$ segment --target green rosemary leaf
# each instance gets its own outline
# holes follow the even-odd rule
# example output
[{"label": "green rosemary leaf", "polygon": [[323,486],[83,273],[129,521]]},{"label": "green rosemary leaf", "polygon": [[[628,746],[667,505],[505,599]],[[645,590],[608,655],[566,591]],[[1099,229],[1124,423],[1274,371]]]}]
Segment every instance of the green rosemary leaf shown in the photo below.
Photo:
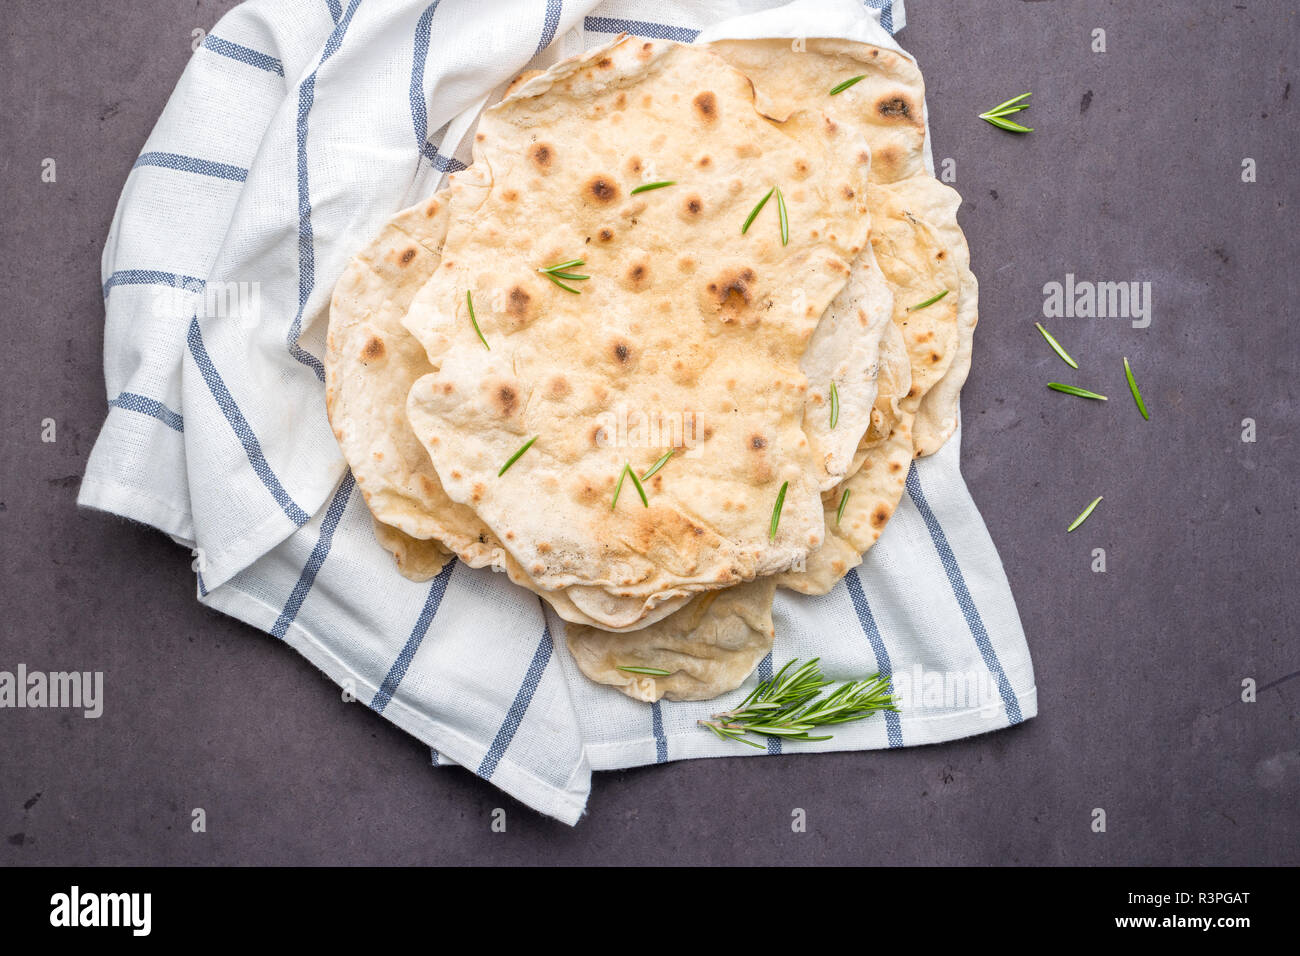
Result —
[{"label": "green rosemary leaf", "polygon": [[576,294],[580,294],[581,291],[568,285],[551,273],[544,273],[548,279],[561,288],[569,292]]},{"label": "green rosemary leaf", "polygon": [[781,487],[776,499],[770,523],[769,536],[769,540],[774,540],[779,523],[781,513],[788,488],[789,482],[788,479]]},{"label": "green rosemary leaf", "polygon": [[1008,110],[1006,109],[1018,103],[1022,104],[1015,108],[1020,109],[1027,108],[1029,104],[1020,102],[1031,96],[1033,93],[1025,93],[999,104],[986,112],[989,114],[998,114]]},{"label": "green rosemary leaf", "polygon": [[577,258],[549,266],[539,268],[538,272],[554,272],[558,270],[565,270],[577,266],[585,265],[585,260],[581,258]]},{"label": "green rosemary leaf", "polygon": [[665,670],[651,667],[633,666],[617,665],[617,669],[625,672],[653,676],[671,676],[672,672]]},{"label": "green rosemary leaf", "polygon": [[1067,528],[1067,533],[1071,532],[1077,528],[1088,518],[1099,503],[1103,500],[1103,496],[1097,496],[1084,510]]},{"label": "green rosemary leaf", "polygon": [[1049,382],[1047,387],[1057,391],[1079,397],[1103,401],[1108,400],[1106,396],[1085,389],[1070,385],[1054,382]]},{"label": "green rosemary leaf", "polygon": [[472,292],[467,290],[466,296],[469,313],[470,318],[474,329],[485,348],[489,350],[491,349],[481,330],[476,320],[475,312],[472,300]]},{"label": "green rosemary leaf", "polygon": [[1035,128],[1030,128],[1001,116],[986,115],[980,117],[992,125],[1010,132],[1023,133],[1033,132]]},{"label": "green rosemary leaf", "polygon": [[631,467],[629,462],[626,466],[626,474],[630,476],[644,507],[648,507],[648,498],[644,488],[640,479]]},{"label": "green rosemary leaf", "polygon": [[611,511],[615,510],[622,486],[628,472],[628,468],[626,466],[620,473],[611,504]]},{"label": "green rosemary leaf", "polygon": [[647,481],[663,467],[675,453],[675,449],[670,449],[654,463],[648,471],[640,477],[642,481]]},{"label": "green rosemary leaf", "polygon": [[1053,351],[1064,361],[1074,369],[1078,369],[1079,367],[1076,361],[1069,355],[1055,338],[1044,328],[1042,324],[1035,322],[1036,326]]},{"label": "green rosemary leaf", "polygon": [[1123,360],[1127,381],[1131,392],[1139,410],[1145,420],[1149,420],[1149,416],[1142,397],[1132,372],[1129,361],[1125,356]]},{"label": "green rosemary leaf", "polygon": [[836,95],[851,87],[860,81],[865,78],[865,74],[853,77],[838,84],[830,90],[828,95]]},{"label": "green rosemary leaf", "polygon": [[908,312],[921,310],[930,306],[936,303],[942,299],[947,295],[949,290],[945,290],[920,303],[907,308]]},{"label": "green rosemary leaf", "polygon": [[634,188],[629,192],[632,196],[643,192],[660,189],[668,186],[675,185],[676,181],[660,181],[640,185]]},{"label": "green rosemary leaf", "polygon": [[840,408],[839,398],[836,383],[832,380],[830,384],[830,428],[835,429],[838,420]]},{"label": "green rosemary leaf", "polygon": [[843,493],[840,504],[837,510],[836,521],[836,525],[839,525],[852,490],[851,488],[847,488]]},{"label": "green rosemary leaf", "polygon": [[742,234],[745,234],[752,223],[773,193],[776,187],[772,187],[762,198],[753,209],[744,223],[741,230]]},{"label": "green rosemary leaf", "polygon": [[498,472],[498,477],[502,476],[533,444],[539,436],[534,436],[523,444],[505,463]]},{"label": "green rosemary leaf", "polygon": [[783,195],[779,187],[774,187],[777,202],[779,217],[781,239],[783,247],[788,244],[789,234],[789,228],[787,210]]},{"label": "green rosemary leaf", "polygon": [[566,272],[550,272],[548,275],[562,279],[574,281],[578,281],[590,279],[589,275]]}]

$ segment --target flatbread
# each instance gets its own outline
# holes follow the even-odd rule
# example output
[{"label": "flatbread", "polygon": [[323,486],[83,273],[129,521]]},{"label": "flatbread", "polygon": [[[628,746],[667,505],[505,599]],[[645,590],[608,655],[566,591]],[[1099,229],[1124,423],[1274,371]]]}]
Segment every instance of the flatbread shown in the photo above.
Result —
[{"label": "flatbread", "polygon": [[[802,424],[807,381],[798,364],[810,338],[866,242],[864,191],[869,155],[849,128],[817,116],[797,116],[781,127],[756,114],[749,81],[706,50],[627,38],[529,79],[479,121],[474,165],[452,190],[452,217],[442,266],[415,298],[404,322],[425,346],[435,371],[413,385],[406,411],[451,498],[475,509],[532,579],[547,589],[565,588],[584,614],[599,615],[574,586],[655,602],[751,579],[787,567],[820,545],[823,531],[819,484]],[[667,448],[604,448],[595,416],[621,400],[633,407],[690,414],[701,426],[701,439],[648,482],[645,508],[629,483],[613,509],[612,494],[625,464],[644,472]],[[789,211],[789,245],[780,242],[773,199],[744,237],[738,231],[766,184],[780,182]],[[537,267],[579,255],[587,259],[579,296],[558,288],[537,274]],[[630,191],[651,163],[657,176],[677,176],[678,185],[634,197]],[[789,482],[775,539],[768,528],[777,492]],[[484,348],[470,321],[465,292],[475,292],[476,320],[492,348]],[[539,440],[502,475],[500,467],[534,435]]]}]

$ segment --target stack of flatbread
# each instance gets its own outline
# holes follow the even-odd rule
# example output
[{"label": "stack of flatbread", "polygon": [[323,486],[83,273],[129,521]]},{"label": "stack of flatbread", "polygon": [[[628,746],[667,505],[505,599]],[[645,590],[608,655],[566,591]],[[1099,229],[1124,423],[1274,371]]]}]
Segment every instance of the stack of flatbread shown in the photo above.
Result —
[{"label": "stack of flatbread", "polygon": [[710,698],[738,686],[772,646],[774,589],[825,594],[877,540],[900,500],[911,458],[935,452],[955,430],[958,395],[969,368],[977,289],[956,215],[960,197],[925,171],[923,78],[911,60],[885,49],[842,40],[735,40],[700,46],[623,37],[541,73],[524,75],[479,120],[472,164],[431,199],[397,214],[353,261],[335,288],[330,317],[326,397],[334,432],[375,519],[376,535],[409,579],[428,580],[453,556],[473,567],[491,566],[542,597],[566,623],[567,646],[585,675],[642,700]]}]

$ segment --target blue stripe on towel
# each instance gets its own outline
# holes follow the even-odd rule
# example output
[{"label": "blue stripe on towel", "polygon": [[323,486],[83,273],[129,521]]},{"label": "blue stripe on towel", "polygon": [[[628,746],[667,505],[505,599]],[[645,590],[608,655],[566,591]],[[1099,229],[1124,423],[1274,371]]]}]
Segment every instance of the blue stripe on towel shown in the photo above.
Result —
[{"label": "blue stripe on towel", "polygon": [[240,182],[245,182],[249,171],[245,168],[171,152],[148,152],[140,155],[133,165],[133,169],[144,167],[158,167]]},{"label": "blue stripe on towel", "polygon": [[584,20],[584,29],[591,32],[616,34],[627,33],[641,37],[671,40],[686,43],[692,43],[701,31],[694,29],[644,21],[618,18],[587,16]]},{"label": "blue stripe on towel", "polygon": [[905,482],[910,497],[925,522],[961,609],[986,665],[995,678],[1011,725],[1023,720],[1016,696],[1003,670],[945,533],[928,503],[921,488],[917,468],[913,465]]},{"label": "blue stripe on towel", "polygon": [[143,395],[123,391],[115,398],[107,402],[110,407],[128,410],[153,417],[175,431],[183,433],[184,429],[182,416],[166,407],[163,403]]},{"label": "blue stripe on towel", "polygon": [[201,44],[202,48],[214,53],[284,77],[284,72],[282,61],[275,57],[208,33]]},{"label": "blue stripe on towel", "polygon": [[382,713],[400,684],[436,615],[445,593],[456,562],[452,558],[432,581],[422,610],[404,646],[389,670],[370,705],[377,713]]},{"label": "blue stripe on towel", "polygon": [[[892,683],[892,663],[865,595],[857,569],[853,569],[845,577],[845,582],[864,633],[871,645],[879,675]],[[884,711],[889,748],[903,747],[900,715],[893,711]]]},{"label": "blue stripe on towel", "polygon": [[[769,651],[759,664],[757,669],[757,673],[760,683],[771,679],[774,673],[773,652]],[[768,754],[778,755],[782,753],[782,738],[775,736],[769,736],[766,741],[766,750]]]},{"label": "blue stripe on towel", "polygon": [[425,67],[431,39],[431,22],[440,0],[433,0],[422,14],[417,24],[414,37],[410,92],[410,105],[414,132],[418,150],[441,172],[455,172],[465,169],[466,165],[457,159],[441,155],[435,146],[428,142],[428,113],[423,88]]},{"label": "blue stripe on towel", "polygon": [[340,0],[326,0],[328,6],[332,21],[337,25],[342,15],[342,9],[340,4]]},{"label": "blue stripe on towel", "polygon": [[174,287],[198,293],[204,290],[205,280],[195,277],[163,271],[133,269],[114,271],[103,284],[102,289],[105,300],[112,288],[121,285],[161,285]]},{"label": "blue stripe on towel", "polygon": [[892,35],[894,32],[893,20],[894,10],[894,5],[893,0],[865,0],[867,7],[880,11],[880,23],[884,30]]},{"label": "blue stripe on towel", "polygon": [[668,743],[664,730],[661,706],[661,701],[653,701],[651,710],[652,722],[652,731],[656,744],[656,763],[666,763],[668,759]]},{"label": "blue stripe on towel", "polygon": [[544,624],[543,634],[522,683],[506,716],[476,773],[485,779],[491,779],[511,742],[524,716],[554,651],[553,641],[548,625]]},{"label": "blue stripe on towel", "polygon": [[295,619],[307,595],[311,589],[318,572],[329,553],[333,536],[348,502],[354,486],[354,478],[348,470],[336,491],[322,521],[317,541],[304,566],[289,598],[271,630],[273,636],[283,639],[290,625]]},{"label": "blue stripe on towel", "polygon": [[197,318],[193,316],[187,335],[188,348],[213,397],[240,441],[253,468],[274,499],[296,525],[301,526],[311,518],[290,497],[268,463],[257,437],[225,384],[206,350]]},{"label": "blue stripe on towel", "polygon": [[297,311],[286,336],[288,349],[295,360],[311,369],[321,382],[326,381],[323,363],[315,356],[303,349],[299,343],[306,304],[314,287],[314,243],[309,183],[307,146],[309,113],[314,102],[317,75],[321,67],[340,47],[353,16],[361,0],[352,0],[341,19],[336,17],[336,25],[326,43],[317,67],[302,83],[299,90],[296,130],[297,150],[297,185],[299,220],[298,238],[299,256],[299,298]]},{"label": "blue stripe on towel", "polygon": [[562,0],[548,0],[544,26],[541,38],[535,51],[535,55],[545,49],[554,39],[562,16],[563,4]]}]

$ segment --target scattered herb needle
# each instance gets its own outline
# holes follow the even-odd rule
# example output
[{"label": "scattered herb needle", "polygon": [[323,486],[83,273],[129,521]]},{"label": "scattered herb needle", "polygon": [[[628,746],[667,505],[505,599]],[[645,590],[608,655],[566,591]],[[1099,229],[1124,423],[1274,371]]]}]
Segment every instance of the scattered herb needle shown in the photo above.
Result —
[{"label": "scattered herb needle", "polygon": [[840,524],[844,511],[850,497],[852,489],[848,488],[843,493],[840,504],[837,510],[836,521],[836,527]]},{"label": "scattered herb needle", "polygon": [[832,380],[830,384],[830,428],[835,429],[838,420],[840,408],[839,398],[836,383]]},{"label": "scattered herb needle", "polygon": [[590,276],[582,274],[575,274],[566,270],[584,265],[585,260],[579,258],[545,267],[541,267],[536,271],[545,275],[554,283],[565,290],[575,294],[580,294],[580,290],[568,285],[564,280],[573,281],[581,281],[588,280]]},{"label": "scattered herb needle", "polygon": [[1106,396],[1085,389],[1070,385],[1054,382],[1049,382],[1048,387],[1054,390],[1079,397],[1103,401],[1108,400]]},{"label": "scattered herb needle", "polygon": [[615,510],[622,486],[628,472],[628,468],[626,467],[620,473],[611,504],[611,511]]},{"label": "scattered herb needle", "polygon": [[648,471],[641,476],[641,481],[647,481],[661,469],[662,469],[673,455],[676,449],[670,449],[654,463]]},{"label": "scattered herb needle", "polygon": [[1011,114],[1028,108],[1030,104],[1026,100],[1032,93],[1025,93],[1006,101],[983,113],[979,114],[980,118],[999,128],[1016,133],[1028,133],[1034,130],[1007,118]]},{"label": "scattered herb needle", "polygon": [[1131,392],[1138,408],[1145,420],[1149,420],[1149,415],[1132,372],[1129,361],[1125,356],[1123,360],[1127,381]]},{"label": "scattered herb needle", "polygon": [[634,486],[644,506],[648,508],[648,498],[644,488],[640,479],[632,469],[629,462],[626,466],[626,474],[631,477]]},{"label": "scattered herb needle", "polygon": [[770,523],[769,536],[769,540],[774,540],[779,523],[781,513],[788,488],[789,482],[787,479],[782,485],[776,499]]},{"label": "scattered herb needle", "polygon": [[640,674],[654,676],[671,676],[671,672],[666,670],[650,667],[617,665],[617,669],[629,673]]},{"label": "scattered herb needle", "polygon": [[1071,532],[1080,526],[1090,515],[1097,506],[1103,500],[1103,496],[1099,496],[1093,500],[1075,520],[1071,523],[1067,529],[1067,533]]},{"label": "scattered herb needle", "polygon": [[1035,322],[1036,326],[1049,345],[1060,358],[1074,369],[1078,369],[1079,367],[1076,361],[1071,357],[1054,337],[1044,328],[1042,324]]},{"label": "scattered herb needle", "polygon": [[490,347],[485,338],[476,320],[475,312],[472,300],[472,292],[467,290],[466,296],[469,313],[470,318],[474,329],[486,349],[490,350]]},{"label": "scattered herb needle", "polygon": [[498,472],[498,477],[502,476],[533,444],[539,436],[534,436],[522,445],[505,463]]},{"label": "scattered herb needle", "polygon": [[634,188],[629,192],[632,196],[640,193],[659,189],[670,186],[675,185],[677,181],[657,181],[659,182],[645,183]]},{"label": "scattered herb needle", "polygon": [[789,233],[789,225],[786,205],[781,191],[778,187],[774,187],[778,208],[781,240],[783,246],[788,245]]},{"label": "scattered herb needle", "polygon": [[865,74],[856,76],[841,82],[835,86],[830,90],[828,95],[836,95],[851,87],[860,81],[865,78]]},{"label": "scattered herb needle", "polygon": [[906,312],[917,311],[928,307],[943,299],[947,295],[949,290],[945,290],[918,304],[908,307]]},{"label": "scattered herb needle", "polygon": [[775,190],[774,186],[764,195],[753,209],[745,221],[741,230],[742,234],[745,234],[750,226]]},{"label": "scattered herb needle", "polygon": [[723,739],[732,739],[760,749],[764,746],[748,738],[749,734],[813,741],[832,739],[830,735],[812,736],[809,732],[819,727],[859,720],[887,710],[897,711],[888,680],[877,674],[863,680],[847,682],[826,696],[818,699],[818,694],[833,682],[825,680],[818,665],[820,659],[814,658],[801,666],[793,659],[770,679],[760,683],[738,707],[698,722]]}]

